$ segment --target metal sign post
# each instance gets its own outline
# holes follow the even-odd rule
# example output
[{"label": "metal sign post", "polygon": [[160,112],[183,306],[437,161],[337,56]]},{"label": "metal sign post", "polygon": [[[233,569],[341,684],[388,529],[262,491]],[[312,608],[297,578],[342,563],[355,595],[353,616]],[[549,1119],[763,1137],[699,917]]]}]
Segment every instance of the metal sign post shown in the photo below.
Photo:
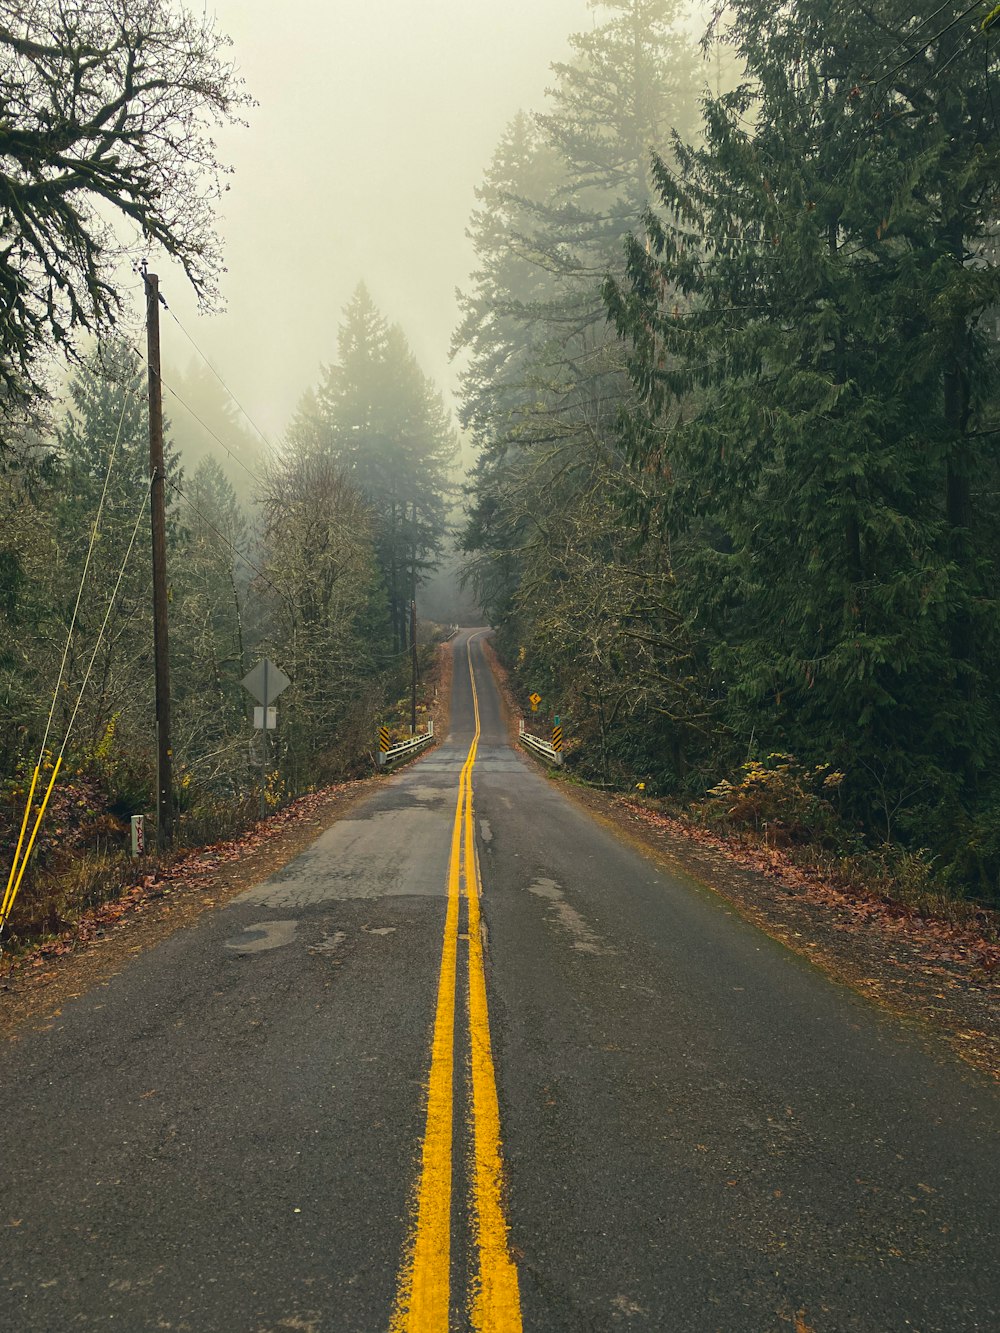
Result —
[{"label": "metal sign post", "polygon": [[131,815],[131,852],[134,857],[143,855],[145,850],[144,819],[144,815]]},{"label": "metal sign post", "polygon": [[261,761],[261,779],[259,813],[262,820],[266,815],[266,782],[268,753],[267,732],[276,727],[276,710],[269,705],[291,684],[290,678],[270,659],[264,658],[243,678],[242,685],[260,702],[261,708],[255,710],[254,722],[257,727],[257,714],[260,714],[260,728],[262,732]]}]

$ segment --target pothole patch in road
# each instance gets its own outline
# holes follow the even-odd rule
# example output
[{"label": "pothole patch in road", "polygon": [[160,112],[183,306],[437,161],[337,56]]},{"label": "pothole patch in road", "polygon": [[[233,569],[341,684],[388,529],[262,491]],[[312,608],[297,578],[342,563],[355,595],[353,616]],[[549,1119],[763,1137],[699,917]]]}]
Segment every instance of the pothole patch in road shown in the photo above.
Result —
[{"label": "pothole patch in road", "polygon": [[397,928],[394,926],[383,926],[381,927],[363,926],[365,933],[373,935],[385,936],[395,932]]},{"label": "pothole patch in road", "polygon": [[536,896],[548,901],[550,905],[550,919],[556,920],[572,937],[573,947],[583,953],[600,954],[612,952],[593,931],[582,916],[566,899],[563,891],[556,881],[542,877],[529,886],[527,890]]},{"label": "pothole patch in road", "polygon": [[480,829],[482,838],[484,843],[488,844],[492,842],[493,836],[491,825],[487,819],[481,817],[480,822]]},{"label": "pothole patch in road", "polygon": [[438,806],[449,803],[451,796],[451,791],[449,787],[442,785],[438,786],[425,784],[419,785],[412,783],[401,784],[398,789],[398,795],[406,798],[407,802],[419,806]]},{"label": "pothole patch in road", "polygon": [[634,1316],[646,1318],[649,1312],[633,1300],[624,1295],[618,1295],[611,1303],[615,1318],[622,1316],[630,1319]]},{"label": "pothole patch in road", "polygon": [[347,938],[346,931],[335,931],[331,934],[324,932],[319,941],[309,946],[308,951],[313,954],[331,954],[337,951]]},{"label": "pothole patch in road", "polygon": [[258,923],[247,926],[244,930],[224,942],[224,948],[239,954],[254,954],[281,947],[293,942],[298,924],[296,920],[279,920]]}]

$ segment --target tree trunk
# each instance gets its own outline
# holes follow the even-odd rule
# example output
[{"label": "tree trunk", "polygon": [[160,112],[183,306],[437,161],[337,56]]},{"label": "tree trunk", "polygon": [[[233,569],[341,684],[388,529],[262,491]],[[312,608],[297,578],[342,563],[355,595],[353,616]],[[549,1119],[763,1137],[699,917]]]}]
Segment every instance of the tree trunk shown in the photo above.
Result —
[{"label": "tree trunk", "polygon": [[[973,592],[970,582],[973,576],[971,538],[973,517],[971,452],[966,432],[969,414],[969,333],[965,317],[959,313],[952,321],[943,377],[943,408],[948,450],[946,460],[946,514],[950,531],[951,554],[960,572],[960,592],[951,609],[950,626],[951,648],[963,697],[970,703],[975,696],[975,646],[970,604]],[[964,258],[962,216],[957,211],[946,225],[947,246],[960,266]]]}]

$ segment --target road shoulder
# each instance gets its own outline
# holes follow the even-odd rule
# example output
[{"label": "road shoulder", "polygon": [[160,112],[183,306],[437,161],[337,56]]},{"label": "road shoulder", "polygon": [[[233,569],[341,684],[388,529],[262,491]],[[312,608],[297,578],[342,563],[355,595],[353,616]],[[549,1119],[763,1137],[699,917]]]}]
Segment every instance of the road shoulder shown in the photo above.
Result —
[{"label": "road shoulder", "polygon": [[359,803],[378,789],[384,779],[372,778],[334,785],[303,797],[239,837],[180,854],[119,897],[82,915],[70,931],[23,954],[0,959],[0,1038],[15,1040],[24,1030],[38,1030],[57,1017],[62,1006],[119,973],[134,958],[276,873],[306,850],[326,830],[351,813]]},{"label": "road shoulder", "polygon": [[663,869],[690,879],[721,897],[751,923],[829,976],[923,1033],[945,1043],[958,1058],[991,1078],[1000,1080],[1000,983],[995,960],[996,947],[975,940],[957,928],[883,905],[879,908],[778,864],[767,874],[745,867],[723,847],[695,840],[671,822],[625,798],[552,777],[562,793]]}]

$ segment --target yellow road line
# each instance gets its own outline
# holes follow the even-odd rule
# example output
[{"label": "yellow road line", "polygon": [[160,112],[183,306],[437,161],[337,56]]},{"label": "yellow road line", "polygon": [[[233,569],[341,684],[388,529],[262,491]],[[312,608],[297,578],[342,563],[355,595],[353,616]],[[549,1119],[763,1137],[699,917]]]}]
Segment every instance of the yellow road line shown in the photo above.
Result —
[{"label": "yellow road line", "polygon": [[461,794],[454,819],[448,881],[448,898],[427,1095],[427,1110],[417,1207],[417,1219],[411,1250],[404,1262],[389,1333],[447,1333],[449,1322],[454,1033],[459,897],[459,856],[461,832]]},{"label": "yellow road line", "polygon": [[[481,1333],[521,1333],[522,1325],[517,1271],[510,1254],[508,1226],[503,1205],[503,1166],[498,1098],[489,1024],[480,906],[481,886],[475,842],[471,770],[466,785],[464,856],[464,879],[468,913],[469,967],[469,1017],[471,1062],[473,1141],[473,1197],[478,1258],[478,1269],[469,1310],[473,1327]],[[480,731],[478,703],[473,675],[472,680],[477,740]]]},{"label": "yellow road line", "polygon": [[448,898],[427,1093],[427,1113],[416,1202],[416,1221],[400,1273],[389,1333],[448,1333],[450,1299],[454,1046],[460,883],[464,835],[465,888],[469,914],[469,1009],[472,1081],[472,1113],[474,1146],[473,1201],[478,1258],[475,1288],[469,1306],[474,1327],[482,1333],[519,1333],[522,1327],[516,1270],[509,1254],[507,1225],[502,1206],[502,1165],[498,1101],[489,1032],[473,820],[472,775],[480,734],[480,716],[471,655],[471,638],[466,646],[475,717],[475,734],[461,772],[452,834],[448,878]]}]

